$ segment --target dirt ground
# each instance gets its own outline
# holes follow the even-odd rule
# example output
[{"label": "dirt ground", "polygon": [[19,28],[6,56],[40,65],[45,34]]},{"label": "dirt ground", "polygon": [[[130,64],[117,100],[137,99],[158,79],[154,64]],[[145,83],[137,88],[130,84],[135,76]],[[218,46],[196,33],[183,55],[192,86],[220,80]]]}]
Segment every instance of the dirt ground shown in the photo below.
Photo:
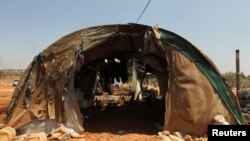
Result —
[{"label": "dirt ground", "polygon": [[13,90],[13,88],[11,87],[0,87],[0,122],[2,122],[2,121],[5,116],[6,111],[8,106],[11,99],[12,94]]},{"label": "dirt ground", "polygon": [[0,78],[0,123],[1,123],[5,116],[7,108],[11,99],[13,91],[14,91],[14,87],[12,87],[12,81],[15,79],[19,79],[16,77],[8,77],[6,78]]},{"label": "dirt ground", "polygon": [[[157,140],[156,136],[158,131],[162,130],[164,107],[163,103],[159,103],[154,106],[144,105],[146,104],[137,103],[136,105],[130,104],[124,107],[114,108],[106,108],[105,110],[101,109],[93,109],[92,114],[90,118],[85,119],[85,131],[83,135],[86,141],[153,141]],[[12,81],[19,78],[5,78],[0,80],[0,123],[2,122],[5,116],[8,105],[11,99],[12,94],[14,90],[14,87],[12,87]],[[72,141],[80,140],[82,139],[72,139]]]},{"label": "dirt ground", "polygon": [[135,105],[130,105],[123,107],[106,109],[102,111],[98,110],[93,110],[91,118],[85,119],[85,127],[86,132],[85,133],[86,139],[93,140],[122,140],[126,141],[137,140],[145,140],[152,141],[156,140],[156,136],[158,132],[162,130],[164,109],[161,104],[157,105],[151,107],[147,105],[139,103]]}]

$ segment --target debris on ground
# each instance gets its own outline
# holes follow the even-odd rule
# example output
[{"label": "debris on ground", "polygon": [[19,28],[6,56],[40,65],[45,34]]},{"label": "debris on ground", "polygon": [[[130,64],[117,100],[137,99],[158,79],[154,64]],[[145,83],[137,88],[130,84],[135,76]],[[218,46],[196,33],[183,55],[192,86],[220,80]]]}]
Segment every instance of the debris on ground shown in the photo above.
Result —
[{"label": "debris on ground", "polygon": [[229,124],[225,119],[223,115],[216,115],[213,120],[214,120],[213,126],[214,125],[229,125]]},{"label": "debris on ground", "polygon": [[0,129],[0,141],[11,141],[15,138],[16,134],[16,133],[15,129],[14,129],[10,127],[2,127],[4,128]]},{"label": "debris on ground", "polygon": [[28,135],[27,134],[18,136],[15,137],[14,141],[47,141],[47,135],[43,132],[39,132],[41,133],[35,133]]},{"label": "debris on ground", "polygon": [[183,133],[179,132],[174,132],[172,133],[167,130],[166,131],[160,132],[158,132],[158,136],[157,137],[158,141],[207,141],[207,137],[206,136],[202,137],[192,136],[188,134],[184,135]]}]

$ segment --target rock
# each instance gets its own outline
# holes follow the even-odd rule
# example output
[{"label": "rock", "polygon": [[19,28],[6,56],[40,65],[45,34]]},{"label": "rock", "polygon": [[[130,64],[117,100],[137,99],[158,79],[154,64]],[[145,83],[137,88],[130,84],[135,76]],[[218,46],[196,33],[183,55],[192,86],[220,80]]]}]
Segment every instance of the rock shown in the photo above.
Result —
[{"label": "rock", "polygon": [[3,141],[11,141],[15,138],[16,134],[16,133],[15,129],[14,129],[10,127],[5,127],[1,129],[0,130],[0,140]]},{"label": "rock", "polygon": [[63,133],[59,132],[55,132],[57,133],[53,133],[50,138],[51,139],[58,139],[59,137],[63,135]]},{"label": "rock", "polygon": [[164,135],[160,132],[158,132],[159,141],[172,141],[169,136]]},{"label": "rock", "polygon": [[181,139],[183,139],[183,136],[181,132],[173,132],[173,135]]},{"label": "rock", "polygon": [[171,134],[168,130],[166,130],[162,132],[162,134],[167,136]]},{"label": "rock", "polygon": [[185,135],[184,138],[185,141],[194,141],[192,137],[189,135]]},{"label": "rock", "polygon": [[165,136],[162,141],[172,141],[169,136]]},{"label": "rock", "polygon": [[160,137],[165,136],[161,133],[163,132],[158,132],[158,136]]},{"label": "rock", "polygon": [[76,131],[75,133],[74,129],[65,127],[62,123],[59,128],[55,130],[55,132],[62,131],[65,133],[69,133],[72,137],[79,137],[80,136]]},{"label": "rock", "polygon": [[180,141],[184,141],[184,140],[180,138],[173,135],[169,135],[169,136],[171,140]]},{"label": "rock", "polygon": [[66,141],[70,139],[70,134],[69,133],[65,133],[57,139],[60,141]]},{"label": "rock", "polygon": [[229,125],[229,124],[225,119],[223,115],[217,115],[214,117],[214,121],[213,125]]}]

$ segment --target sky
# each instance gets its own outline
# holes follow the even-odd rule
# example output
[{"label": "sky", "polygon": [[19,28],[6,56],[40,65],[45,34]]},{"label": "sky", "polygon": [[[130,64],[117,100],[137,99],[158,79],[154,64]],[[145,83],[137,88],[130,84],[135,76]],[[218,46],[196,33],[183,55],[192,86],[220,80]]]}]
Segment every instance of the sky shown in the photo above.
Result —
[{"label": "sky", "polygon": [[[149,0],[0,0],[0,68],[9,69],[25,69],[34,57],[58,39],[77,30],[93,26],[109,24],[118,24],[135,23]],[[205,53],[214,63],[222,73],[230,71],[235,73],[235,50],[240,49],[240,71],[247,75],[250,75],[249,54],[250,56],[250,20],[249,16],[250,12],[250,0],[156,0],[152,0],[145,12],[138,23],[148,25],[153,25],[158,24],[160,27],[173,32],[181,36],[189,41]]]}]

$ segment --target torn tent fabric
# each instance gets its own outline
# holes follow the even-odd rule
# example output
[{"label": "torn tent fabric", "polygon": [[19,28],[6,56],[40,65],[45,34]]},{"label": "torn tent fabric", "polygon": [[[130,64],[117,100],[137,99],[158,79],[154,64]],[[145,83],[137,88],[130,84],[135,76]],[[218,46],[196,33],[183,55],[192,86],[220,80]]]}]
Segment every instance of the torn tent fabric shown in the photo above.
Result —
[{"label": "torn tent fabric", "polygon": [[79,133],[84,131],[83,127],[84,121],[77,103],[74,80],[76,77],[80,77],[81,82],[84,84],[83,89],[88,95],[92,93],[88,88],[93,85],[96,78],[96,70],[90,65],[109,57],[118,57],[127,59],[131,56],[152,67],[159,75],[158,80],[160,89],[160,93],[165,99],[165,104],[166,108],[164,129],[172,131],[180,131],[186,133],[200,135],[204,135],[207,130],[207,125],[212,123],[214,116],[218,114],[223,115],[230,124],[244,124],[237,98],[233,94],[222,78],[219,72],[211,60],[190,43],[176,34],[159,28],[136,24],[126,24],[122,25],[109,25],[92,27],[80,30],[63,37],[38,54],[26,70],[14,92],[12,99],[8,108],[5,124],[15,128],[16,129],[21,128],[35,120],[44,121],[49,119],[70,128]]}]

